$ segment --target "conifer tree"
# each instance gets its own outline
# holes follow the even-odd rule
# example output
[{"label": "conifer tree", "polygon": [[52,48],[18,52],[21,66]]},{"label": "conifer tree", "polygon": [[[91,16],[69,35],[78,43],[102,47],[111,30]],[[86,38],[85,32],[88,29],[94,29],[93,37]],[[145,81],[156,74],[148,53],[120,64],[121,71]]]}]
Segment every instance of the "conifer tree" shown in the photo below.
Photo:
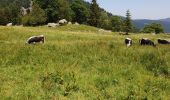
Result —
[{"label": "conifer tree", "polygon": [[90,13],[89,24],[93,26],[98,27],[98,26],[100,22],[100,14],[101,16],[99,5],[98,5],[96,0],[92,0],[92,2],[90,6]]},{"label": "conifer tree", "polygon": [[125,29],[126,35],[130,34],[128,33],[132,31],[132,26],[133,28],[132,24],[130,12],[128,9],[126,13],[125,25]]}]

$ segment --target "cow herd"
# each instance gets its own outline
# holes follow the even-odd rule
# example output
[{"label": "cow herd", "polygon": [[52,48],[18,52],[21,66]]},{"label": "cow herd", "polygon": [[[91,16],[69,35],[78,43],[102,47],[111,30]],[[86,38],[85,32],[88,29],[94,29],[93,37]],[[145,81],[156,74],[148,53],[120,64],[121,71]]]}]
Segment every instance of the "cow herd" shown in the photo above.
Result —
[{"label": "cow herd", "polygon": [[[33,36],[29,38],[28,39],[26,42],[26,44],[32,44],[39,43],[41,43],[39,42],[44,43],[45,39],[44,35],[39,35],[37,36]],[[156,46],[154,42],[152,40],[145,38],[143,38],[139,40],[140,45],[150,45],[155,47]],[[159,44],[170,44],[170,40],[162,39],[158,38],[160,39],[157,40]],[[132,39],[128,38],[126,38],[125,41],[126,46],[128,47],[132,46],[132,41],[133,43]]]},{"label": "cow herd", "polygon": [[[139,40],[140,45],[150,45],[155,47],[156,45],[153,41],[147,38],[143,38]],[[170,40],[162,39],[158,38],[160,39],[157,40],[159,44],[170,44]],[[125,41],[125,43],[127,46],[128,47],[132,45],[132,39],[128,38],[126,38]]]}]

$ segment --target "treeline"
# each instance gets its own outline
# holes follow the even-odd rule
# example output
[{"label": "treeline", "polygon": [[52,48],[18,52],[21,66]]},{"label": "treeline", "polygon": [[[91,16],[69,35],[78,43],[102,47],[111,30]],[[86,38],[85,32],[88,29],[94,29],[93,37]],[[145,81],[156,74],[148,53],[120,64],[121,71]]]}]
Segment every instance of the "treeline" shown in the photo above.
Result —
[{"label": "treeline", "polygon": [[15,24],[21,24],[21,19],[22,17],[20,13],[21,6],[23,6],[27,7],[29,3],[29,1],[27,0],[0,0],[0,25],[5,25],[10,22],[14,23]]},{"label": "treeline", "polygon": [[[26,26],[30,26],[45,25],[45,24],[54,22],[55,23],[62,19],[66,19],[66,20],[74,23],[75,22],[79,22],[77,23],[89,25],[101,28],[118,32],[123,31],[127,33],[132,32],[137,32],[140,30],[135,28],[132,24],[131,18],[129,10],[128,10],[126,14],[126,18],[119,16],[112,15],[112,14],[107,12],[103,9],[99,7],[96,0],[92,0],[91,3],[86,2],[83,0],[32,0],[33,3],[31,5],[31,1],[27,0],[0,0],[0,25],[6,25],[6,24],[11,22],[16,25],[20,25],[21,24]],[[25,10],[26,12],[23,11]]]}]

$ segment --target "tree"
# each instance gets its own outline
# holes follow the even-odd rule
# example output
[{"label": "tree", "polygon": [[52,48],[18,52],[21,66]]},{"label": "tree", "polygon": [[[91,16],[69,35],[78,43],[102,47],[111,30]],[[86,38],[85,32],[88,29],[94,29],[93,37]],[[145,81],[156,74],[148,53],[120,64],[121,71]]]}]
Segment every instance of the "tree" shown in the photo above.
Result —
[{"label": "tree", "polygon": [[14,24],[20,24],[21,23],[21,19],[20,6],[17,5],[19,2],[16,1],[13,5],[12,3],[10,7],[11,7],[11,14],[10,12],[11,16],[10,22],[12,22]]},{"label": "tree", "polygon": [[57,16],[59,20],[62,19],[66,19],[67,21],[71,21],[72,20],[72,16],[73,12],[71,9],[69,4],[68,1],[64,0],[57,0],[58,10]]},{"label": "tree", "polygon": [[111,20],[107,13],[104,11],[102,11],[101,14],[99,22],[99,27],[104,29],[111,30],[112,29],[111,25],[112,27],[111,22]]},{"label": "tree", "polygon": [[[12,1],[14,2],[10,1],[12,2],[6,2],[8,1],[5,2],[1,5],[0,3],[0,24],[3,25],[4,25],[10,22],[11,23],[16,24],[20,23],[20,12],[19,14],[20,10],[20,6],[19,8],[18,4],[19,6],[18,2],[14,1],[16,2]],[[8,5],[7,7],[7,3],[9,3]]]},{"label": "tree", "polygon": [[140,31],[140,29],[134,26],[133,25],[132,32],[135,33],[139,33]]},{"label": "tree", "polygon": [[132,31],[132,26],[133,28],[132,24],[130,12],[128,9],[126,13],[125,26],[125,31],[127,36],[128,34],[128,33]]},{"label": "tree", "polygon": [[97,0],[92,0],[92,2],[90,6],[90,13],[89,24],[93,26],[98,27],[98,26],[100,22],[100,15],[101,15],[99,6],[96,1]]},{"label": "tree", "polygon": [[164,30],[162,25],[158,23],[150,23],[152,24],[145,25],[141,32],[146,33],[156,33],[154,34],[164,33]]},{"label": "tree", "polygon": [[32,9],[32,13],[31,11],[28,15],[24,16],[23,16],[22,20],[22,24],[25,25],[32,25],[30,26],[40,25],[46,22],[46,15],[43,9],[40,8],[38,4],[34,3]]},{"label": "tree", "polygon": [[112,16],[111,20],[112,26],[112,31],[118,32],[123,31],[123,19],[119,16]]},{"label": "tree", "polygon": [[9,22],[7,17],[8,13],[6,8],[1,8],[0,11],[0,25],[5,25]]},{"label": "tree", "polygon": [[35,2],[39,5],[40,5],[41,8],[46,12],[47,18],[47,22],[56,22],[61,19],[65,19],[69,21],[71,20],[72,12],[72,11],[69,5],[68,1],[64,0],[35,0]]},{"label": "tree", "polygon": [[81,24],[83,23],[87,23],[87,20],[89,16],[89,12],[85,5],[84,5],[82,1],[78,0],[76,0],[72,3],[71,8],[72,9],[74,13],[73,18],[73,22],[77,22]]},{"label": "tree", "polygon": [[39,5],[41,9],[43,9],[45,12],[47,16],[47,22],[56,22],[58,20],[57,13],[58,15],[58,11],[57,0],[35,0],[35,3]]}]

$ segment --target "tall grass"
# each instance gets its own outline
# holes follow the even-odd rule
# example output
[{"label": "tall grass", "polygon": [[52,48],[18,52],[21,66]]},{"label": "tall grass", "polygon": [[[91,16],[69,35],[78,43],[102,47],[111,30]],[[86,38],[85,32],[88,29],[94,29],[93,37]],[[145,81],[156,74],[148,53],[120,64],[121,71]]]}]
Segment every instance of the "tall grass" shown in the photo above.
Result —
[{"label": "tall grass", "polygon": [[[156,41],[157,38],[170,38],[170,35],[164,35],[162,34],[158,35],[132,34],[128,36],[134,40],[134,43],[132,47],[128,48],[124,45],[124,38],[127,36],[121,36],[114,33],[110,33],[102,34],[98,33],[98,29],[86,26],[80,26],[65,26],[57,28],[37,27],[0,27],[0,95],[1,99],[40,99],[86,99],[123,99],[135,100],[146,99],[150,100],[151,99],[155,100],[159,99],[164,100],[168,100],[170,91],[170,81],[169,77],[170,69],[170,45],[159,45],[155,48],[150,46],[140,46],[138,42],[139,38],[146,37]],[[30,36],[39,34],[44,34],[46,38],[45,44],[27,45],[25,43],[26,39]]]}]

